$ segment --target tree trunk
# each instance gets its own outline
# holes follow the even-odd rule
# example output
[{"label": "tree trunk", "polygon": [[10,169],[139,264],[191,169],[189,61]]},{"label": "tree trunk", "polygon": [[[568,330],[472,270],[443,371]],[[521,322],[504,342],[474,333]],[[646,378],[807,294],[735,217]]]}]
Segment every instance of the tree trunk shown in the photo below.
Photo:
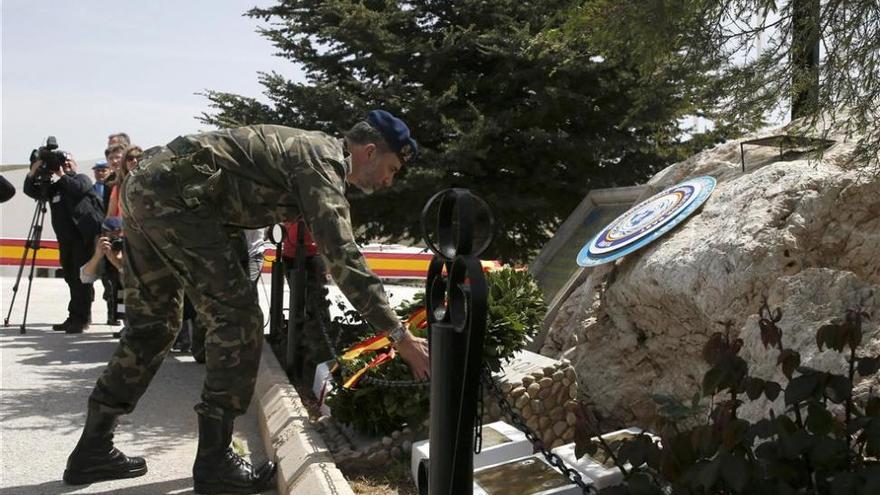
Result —
[{"label": "tree trunk", "polygon": [[813,114],[818,106],[819,76],[820,1],[818,0],[793,0],[793,5],[791,62],[792,60],[792,93],[791,118],[795,119]]}]

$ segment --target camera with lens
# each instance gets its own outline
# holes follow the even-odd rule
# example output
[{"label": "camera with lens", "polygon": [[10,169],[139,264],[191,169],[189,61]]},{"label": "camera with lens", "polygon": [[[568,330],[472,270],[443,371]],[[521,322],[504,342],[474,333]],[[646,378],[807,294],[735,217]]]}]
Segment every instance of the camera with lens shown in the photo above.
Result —
[{"label": "camera with lens", "polygon": [[116,237],[114,236],[109,239],[111,250],[114,252],[121,252],[124,246],[124,239],[121,237]]},{"label": "camera with lens", "polygon": [[33,150],[30,156],[30,164],[32,165],[39,160],[43,162],[40,168],[35,172],[34,177],[35,183],[41,183],[49,180],[52,174],[60,170],[67,160],[67,154],[59,149],[55,136],[49,136],[46,141],[45,145]]}]

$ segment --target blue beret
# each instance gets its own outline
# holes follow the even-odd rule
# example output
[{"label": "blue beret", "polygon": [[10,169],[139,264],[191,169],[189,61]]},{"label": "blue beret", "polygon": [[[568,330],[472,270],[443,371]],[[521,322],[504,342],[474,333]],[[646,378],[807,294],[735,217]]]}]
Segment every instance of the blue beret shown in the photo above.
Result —
[{"label": "blue beret", "polygon": [[102,229],[105,231],[113,231],[122,230],[123,222],[121,217],[106,217],[102,224]]},{"label": "blue beret", "polygon": [[417,143],[411,136],[410,131],[405,122],[386,111],[382,110],[373,110],[367,115],[367,120],[370,125],[381,133],[383,137],[392,150],[400,157],[403,163],[407,163],[416,158],[418,154],[418,147]]},{"label": "blue beret", "polygon": [[106,160],[101,160],[96,162],[92,168],[93,169],[97,169],[108,168],[108,164]]}]

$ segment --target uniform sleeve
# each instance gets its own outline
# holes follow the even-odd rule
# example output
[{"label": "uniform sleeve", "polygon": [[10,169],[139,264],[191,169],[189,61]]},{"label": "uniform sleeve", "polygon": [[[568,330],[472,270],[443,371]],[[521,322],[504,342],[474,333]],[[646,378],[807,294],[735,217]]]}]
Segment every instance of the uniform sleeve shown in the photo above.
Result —
[{"label": "uniform sleeve", "polygon": [[355,242],[350,219],[349,204],[338,184],[334,183],[331,178],[318,170],[322,167],[305,167],[297,174],[296,181],[303,213],[319,249],[326,260],[330,272],[342,292],[366,321],[378,330],[389,330],[399,325],[399,320],[389,304],[381,281],[368,267],[365,259]]}]

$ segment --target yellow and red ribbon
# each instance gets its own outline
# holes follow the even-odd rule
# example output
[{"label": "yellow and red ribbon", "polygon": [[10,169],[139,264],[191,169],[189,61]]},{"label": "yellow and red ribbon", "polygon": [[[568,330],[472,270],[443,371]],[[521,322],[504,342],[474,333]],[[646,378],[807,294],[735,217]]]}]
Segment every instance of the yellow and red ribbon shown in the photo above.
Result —
[{"label": "yellow and red ribbon", "polygon": [[344,388],[349,389],[353,388],[357,384],[367,371],[371,369],[379,366],[391,360],[395,357],[396,352],[392,349],[388,352],[384,352],[379,354],[364,367],[359,370],[346,381],[343,386]]},{"label": "yellow and red ribbon", "polygon": [[372,352],[380,350],[390,346],[392,343],[387,334],[381,334],[362,341],[350,347],[341,357],[344,360],[352,360],[357,358],[367,352]]}]

